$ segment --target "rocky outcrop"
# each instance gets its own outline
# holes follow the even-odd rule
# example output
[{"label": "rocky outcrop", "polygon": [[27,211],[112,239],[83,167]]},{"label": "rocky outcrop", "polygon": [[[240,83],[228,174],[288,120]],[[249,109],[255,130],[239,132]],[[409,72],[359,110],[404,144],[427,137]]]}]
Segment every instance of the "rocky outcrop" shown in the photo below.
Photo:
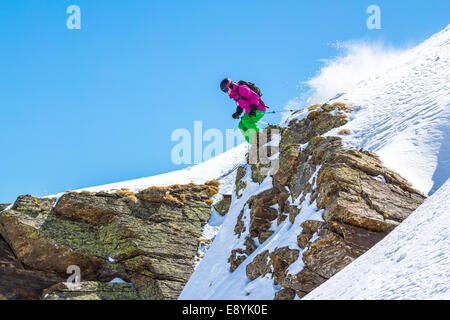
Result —
[{"label": "rocky outcrop", "polygon": [[271,271],[272,270],[271,266],[269,262],[269,256],[270,254],[268,250],[266,250],[255,257],[252,262],[247,265],[246,268],[246,272],[247,276],[250,280],[254,280],[261,276],[265,275]]},{"label": "rocky outcrop", "polygon": [[247,185],[243,179],[246,173],[246,168],[243,166],[239,166],[237,170],[235,185],[235,193],[238,198],[242,197],[241,196],[241,190],[246,188]]},{"label": "rocky outcrop", "polygon": [[[210,215],[212,201],[211,197],[218,192],[218,181],[212,181],[203,185],[176,185],[164,188],[152,187],[137,193],[126,190],[120,190],[113,193],[99,192],[67,192],[58,199],[36,198],[28,195],[19,197],[11,208],[2,212],[0,216],[0,234],[6,241],[11,254],[2,253],[1,257],[6,257],[17,271],[21,265],[40,274],[57,276],[51,281],[41,281],[38,292],[68,278],[67,270],[70,265],[79,267],[81,274],[81,288],[68,288],[64,283],[54,287],[47,293],[51,299],[72,297],[113,298],[117,292],[118,298],[161,299],[176,299],[193,271],[193,264],[202,230]],[[130,291],[122,284],[104,284],[115,278],[122,279],[135,289]],[[11,280],[11,285],[20,288],[27,288],[22,283]],[[2,292],[2,283],[0,279],[0,292]]]},{"label": "rocky outcrop", "polygon": [[[347,123],[347,114],[353,110],[341,103],[311,106],[305,118],[292,120],[286,127],[271,126],[257,134],[246,164],[237,168],[234,193],[223,198],[213,206],[220,215],[227,215],[232,202],[243,207],[236,209],[234,233],[238,239],[231,250],[228,260],[230,271],[234,272],[246,261],[245,272],[250,281],[263,276],[273,278],[274,284],[280,289],[273,298],[279,300],[289,300],[309,293],[373,246],[395,228],[424,201],[424,197],[399,175],[384,167],[377,155],[367,150],[352,150],[344,148],[341,137],[323,135],[336,127],[337,135],[352,134],[339,128]],[[0,299],[45,299],[49,300],[70,299],[176,299],[194,270],[203,227],[210,217],[212,198],[218,191],[218,181],[212,181],[201,185],[176,185],[168,187],[154,187],[134,193],[124,189],[113,192],[67,192],[57,199],[20,196],[12,206],[0,204]],[[289,235],[289,245],[274,246],[277,236],[273,234],[281,224]],[[81,282],[73,284],[68,279],[67,268],[76,266],[80,271]],[[250,189],[264,182],[264,188],[257,194],[250,194]],[[274,143],[272,133],[279,136]],[[271,176],[272,185],[266,183]]]},{"label": "rocky outcrop", "polygon": [[0,236],[0,300],[30,300],[39,299],[43,290],[63,280],[64,279],[54,274],[46,273],[34,270],[25,269],[23,265],[18,261],[7,243]]},{"label": "rocky outcrop", "polygon": [[[273,173],[268,173],[273,179],[273,188],[251,197],[247,203],[250,210],[250,234],[246,242],[256,239],[262,245],[273,233],[273,224],[278,225],[287,219],[293,224],[296,219],[302,219],[302,211],[305,201],[316,206],[316,210],[322,212],[322,221],[305,219],[301,224],[297,237],[298,249],[285,247],[263,252],[255,257],[246,267],[247,277],[252,280],[271,272],[275,284],[284,288],[273,298],[280,299],[288,299],[297,296],[302,297],[324,282],[373,246],[397,226],[424,201],[424,197],[399,175],[384,167],[377,155],[365,150],[349,150],[343,147],[341,137],[322,137],[323,134],[346,123],[347,113],[352,111],[343,104],[338,103],[333,105],[317,105],[310,108],[310,113],[301,120],[292,120],[286,128],[278,128],[282,134],[279,149],[279,169]],[[266,177],[258,164],[251,164],[253,182],[261,183]],[[240,260],[235,260],[232,271],[250,255],[257,247],[248,252],[239,248],[234,249],[232,253],[241,251]],[[289,274],[288,267],[301,258],[303,267],[299,273]]]},{"label": "rocky outcrop", "polygon": [[215,203],[214,207],[219,214],[223,216],[225,216],[228,211],[229,211],[232,199],[232,195],[227,194],[223,194],[223,199],[216,204]]}]

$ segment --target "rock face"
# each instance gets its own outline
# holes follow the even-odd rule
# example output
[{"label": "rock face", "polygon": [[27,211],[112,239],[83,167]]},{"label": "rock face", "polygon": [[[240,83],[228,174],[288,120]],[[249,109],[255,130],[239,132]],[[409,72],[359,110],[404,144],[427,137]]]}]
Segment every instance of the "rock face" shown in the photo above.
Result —
[{"label": "rock face", "polygon": [[17,260],[7,243],[0,236],[0,300],[14,300],[12,299],[28,300],[39,299],[43,290],[63,280],[64,279],[54,274],[45,273],[34,270],[25,269],[23,265]]},{"label": "rock face", "polygon": [[[284,288],[273,298],[278,299],[291,299],[296,296],[302,297],[324,282],[373,246],[397,226],[424,201],[425,197],[413,188],[407,181],[397,174],[384,167],[376,154],[363,150],[349,150],[344,148],[339,137],[322,137],[323,134],[346,123],[346,113],[352,111],[343,104],[311,106],[308,116],[301,120],[292,120],[286,128],[279,128],[281,135],[279,162],[279,170],[272,174],[273,188],[251,197],[247,203],[250,210],[250,233],[245,242],[250,243],[257,239],[261,245],[274,233],[270,230],[273,223],[279,224],[287,218],[292,224],[297,217],[302,215],[302,205],[306,198],[316,205],[317,211],[322,210],[322,221],[308,220],[303,222],[297,236],[298,248],[294,249],[286,247],[263,252],[255,257],[246,267],[247,277],[252,280],[271,272],[275,284]],[[251,246],[244,249],[234,249],[229,259],[232,272],[252,253],[256,250],[257,246]],[[258,164],[251,164],[253,182],[260,183],[267,177],[258,170],[263,166]],[[301,271],[290,275],[287,268],[299,259],[303,259]],[[241,181],[237,183],[236,190],[245,188]],[[241,223],[240,229],[247,227]],[[255,144],[253,148],[261,147]]]},{"label": "rock face", "polygon": [[214,206],[217,212],[223,216],[225,216],[228,211],[229,211],[232,199],[232,195],[225,194],[223,197],[223,199],[216,204]]},{"label": "rock face", "polygon": [[[270,274],[275,284],[281,288],[273,298],[279,301],[302,297],[327,280],[386,236],[423,202],[425,197],[415,190],[405,179],[383,166],[377,155],[366,150],[350,150],[345,148],[340,137],[322,135],[347,123],[347,113],[352,110],[340,102],[332,105],[316,105],[309,108],[309,114],[301,120],[293,120],[284,128],[271,126],[255,136],[256,142],[250,151],[247,164],[237,168],[234,194],[225,196],[213,207],[222,215],[226,215],[234,198],[244,204],[237,218],[234,231],[237,238],[244,238],[231,250],[228,260],[231,273],[246,261],[246,275],[250,281]],[[36,198],[28,195],[19,197],[13,205],[0,205],[0,299],[176,299],[192,274],[203,228],[210,216],[212,202],[211,197],[218,192],[218,181],[212,181],[201,185],[176,185],[164,188],[154,187],[135,193],[124,189],[111,193],[67,192],[58,199]],[[294,230],[293,245],[267,248],[264,245],[281,223],[292,224],[283,230]],[[260,184],[271,175],[272,186],[265,184],[263,193],[249,195],[248,185]],[[280,132],[277,151],[267,149],[267,143],[275,144],[262,135]],[[67,272],[69,268],[79,268],[81,283],[70,283]],[[260,252],[250,261],[246,260],[259,248]],[[311,216],[304,213],[308,210],[318,214]]]},{"label": "rock face", "polygon": [[[0,293],[7,299],[27,297],[39,298],[43,289],[61,283],[46,291],[47,299],[85,298],[100,299],[114,298],[121,299],[176,299],[193,271],[193,263],[198,247],[198,241],[204,225],[209,219],[212,202],[210,198],[218,192],[218,181],[212,181],[203,185],[176,185],[164,188],[152,187],[138,193],[122,190],[113,193],[67,192],[59,200],[20,196],[11,208],[0,213],[0,234],[5,241],[0,242],[0,264],[7,264],[9,273],[31,272],[35,277],[33,294],[5,296],[3,292],[10,287],[28,290],[28,286],[16,277],[5,284],[0,276]],[[80,268],[81,286],[75,288],[63,283],[68,277],[67,270],[69,266],[76,266]],[[107,283],[117,277],[128,283]],[[32,271],[22,271],[24,267]]]}]

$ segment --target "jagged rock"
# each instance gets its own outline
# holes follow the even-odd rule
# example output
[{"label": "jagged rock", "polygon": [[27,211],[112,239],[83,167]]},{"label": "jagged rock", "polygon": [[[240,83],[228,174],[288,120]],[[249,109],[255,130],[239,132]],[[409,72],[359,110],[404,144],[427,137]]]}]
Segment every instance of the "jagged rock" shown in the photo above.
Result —
[{"label": "jagged rock", "polygon": [[0,300],[11,300],[15,299],[22,300],[38,299],[44,289],[63,280],[62,278],[55,275],[32,270],[26,270],[16,258],[6,242],[0,236]]},{"label": "jagged rock", "polygon": [[193,271],[193,262],[198,246],[198,239],[210,214],[211,197],[218,192],[218,183],[213,181],[202,185],[176,185],[164,188],[152,187],[135,194],[125,190],[114,193],[69,192],[63,195],[55,206],[55,199],[41,199],[30,196],[22,196],[18,198],[11,209],[3,211],[0,216],[0,233],[8,243],[21,263],[28,268],[67,277],[66,271],[69,266],[76,265],[81,269],[81,278],[88,281],[107,282],[117,277],[133,283],[141,299],[176,299]]},{"label": "jagged rock", "polygon": [[0,212],[7,208],[10,204],[0,204]]},{"label": "jagged rock", "polygon": [[306,266],[299,273],[290,279],[290,283],[289,287],[296,291],[297,297],[301,298],[328,280],[328,278],[322,277],[318,273],[310,271]]},{"label": "jagged rock", "polygon": [[325,133],[334,128],[339,127],[347,123],[347,120],[341,118],[333,115],[325,111],[314,111],[308,114],[307,118],[303,119],[299,121],[295,119],[289,123],[289,135],[284,137],[285,140],[282,145],[303,144],[307,143],[312,137],[320,136]]},{"label": "jagged rock", "polygon": [[294,206],[290,206],[288,207],[289,219],[290,223],[293,224],[295,220],[295,219],[300,212],[300,209],[298,207]]},{"label": "jagged rock", "polygon": [[273,300],[292,300],[295,298],[296,294],[295,290],[291,289],[287,289],[283,288],[275,294],[275,296]]},{"label": "jagged rock", "polygon": [[63,216],[71,220],[80,221],[85,221],[90,224],[97,225],[107,224],[113,221],[119,215],[132,213],[124,199],[108,193],[97,194],[97,196],[93,196],[93,193],[85,192],[78,193],[74,192],[67,192],[60,198],[55,207],[54,212],[58,215]]},{"label": "jagged rock", "polygon": [[345,243],[342,238],[334,233],[331,232],[321,235],[321,237],[310,245],[307,251],[303,253],[303,261],[306,267],[310,270],[317,273],[322,277],[327,278],[331,277],[363,253],[362,251],[353,248]]},{"label": "jagged rock", "polygon": [[246,266],[246,274],[249,279],[254,280],[261,276],[271,272],[271,264],[269,258],[269,252],[270,251],[266,250],[255,257],[253,261]]},{"label": "jagged rock", "polygon": [[309,220],[307,221],[306,221],[301,224],[302,230],[301,234],[299,234],[297,238],[297,242],[300,248],[305,249],[315,233],[318,232],[319,228],[323,226],[323,223],[319,221],[313,221]]},{"label": "jagged rock", "polygon": [[244,221],[243,220],[244,210],[243,208],[237,218],[237,222],[234,229],[234,233],[240,238],[242,233],[246,231],[246,229]]},{"label": "jagged rock", "polygon": [[90,281],[92,282],[80,282],[79,284],[67,283],[66,282],[57,284],[45,290],[42,295],[42,300],[139,300],[140,298],[136,289],[134,289],[132,285],[127,283],[108,283],[96,282]]},{"label": "jagged rock", "polygon": [[252,209],[250,215],[251,215],[250,222],[250,226],[249,230],[251,237],[255,238],[257,236],[259,243],[262,243],[273,234],[273,231],[269,231],[272,223],[278,216],[278,212],[276,209],[269,207],[257,207]]},{"label": "jagged rock", "polygon": [[[400,186],[395,184],[385,183],[373,178],[363,171],[349,167],[346,163],[334,162],[329,162],[321,168],[318,178],[318,194],[317,203],[319,208],[325,208],[325,219],[330,220],[342,221],[348,224],[374,231],[382,232],[391,231],[424,201],[424,197],[416,191],[412,192],[408,186]],[[339,197],[330,197],[330,195],[339,195]]]},{"label": "jagged rock", "polygon": [[240,192],[241,190],[246,188],[246,182],[242,180],[244,177],[246,173],[246,167],[242,166],[239,166],[237,170],[236,178],[235,183],[235,192],[237,197],[240,198],[241,196]]},{"label": "jagged rock", "polygon": [[[273,233],[273,231],[269,231],[273,221],[279,218],[277,223],[279,223],[286,218],[283,214],[286,206],[286,201],[288,197],[288,193],[284,190],[280,190],[273,188],[253,196],[247,201],[248,205],[251,209],[250,214],[250,235],[253,237],[258,237],[259,242],[262,243],[270,237]],[[273,208],[274,205],[278,205],[278,209]]]},{"label": "jagged rock", "polygon": [[43,290],[54,284],[65,280],[61,277],[50,273],[46,273],[34,270],[27,270],[22,268],[0,265],[0,300],[35,300],[40,298]]},{"label": "jagged rock", "polygon": [[[417,191],[402,177],[384,167],[376,154],[365,150],[348,150],[343,147],[341,137],[321,137],[321,135],[346,123],[345,115],[340,113],[352,111],[343,104],[316,105],[307,117],[301,120],[292,120],[287,128],[282,129],[278,172],[273,175],[273,188],[250,198],[247,205],[251,208],[250,236],[254,237],[258,236],[259,241],[267,239],[267,234],[276,213],[267,209],[276,204],[279,204],[278,220],[287,213],[292,224],[301,212],[302,205],[293,205],[287,202],[287,193],[281,198],[282,191],[288,188],[292,201],[297,200],[301,204],[309,193],[311,202],[316,204],[319,210],[323,210],[322,221],[304,221],[301,226],[302,230],[297,239],[299,249],[304,249],[299,257],[300,251],[283,248],[261,254],[254,259],[247,267],[247,275],[251,280],[272,270],[274,281],[286,290],[278,294],[276,298],[291,295],[294,290],[300,298],[308,293],[331,277],[382,239],[422,203],[425,197]],[[300,258],[305,266],[298,274],[292,275],[287,272],[288,266]],[[252,170],[259,169],[257,164],[251,166]],[[335,114],[329,112],[337,109],[339,113]],[[271,262],[265,261],[268,254]]]},{"label": "jagged rock", "polygon": [[317,232],[318,232],[319,228],[323,226],[323,222],[320,221],[308,220],[301,224],[302,229],[302,233],[304,233],[312,235]]},{"label": "jagged rock", "polygon": [[248,203],[248,204],[250,208],[263,207],[269,207],[274,205],[278,203],[279,201],[280,192],[277,189],[274,188],[267,190],[260,193],[249,198]]},{"label": "jagged rock", "polygon": [[223,195],[223,199],[217,203],[214,207],[222,216],[226,215],[226,213],[228,213],[231,203],[232,199],[232,195],[225,195],[227,194]]},{"label": "jagged rock", "polygon": [[356,249],[366,251],[372,247],[386,236],[387,233],[379,232],[374,232],[366,229],[360,228],[345,224],[342,224],[334,221],[330,221],[327,226],[330,230],[339,235],[344,239],[345,243],[351,246]]},{"label": "jagged rock", "polygon": [[239,248],[241,249],[236,249],[232,250],[231,254],[228,260],[230,264],[230,271],[233,272],[238,268],[241,263],[245,261],[245,259],[253,253],[256,249],[257,248],[253,240],[249,237],[247,237],[244,243],[244,245],[245,249]]},{"label": "jagged rock", "polygon": [[301,249],[305,249],[308,245],[312,237],[312,235],[304,233],[302,233],[297,236],[297,243],[298,245]]},{"label": "jagged rock", "polygon": [[251,178],[252,176],[252,181],[260,184],[264,181],[269,174],[271,165],[270,163],[264,164],[257,163],[257,164],[252,165],[252,173]]},{"label": "jagged rock", "polygon": [[13,253],[8,245],[1,236],[0,238],[0,266],[2,267],[23,268],[22,264],[16,259]]},{"label": "jagged rock", "polygon": [[276,284],[280,284],[284,282],[287,274],[287,270],[290,265],[296,261],[299,257],[299,250],[293,250],[288,247],[284,247],[282,248],[278,248],[273,251],[270,255],[270,260],[273,267],[273,276]]},{"label": "jagged rock", "polygon": [[[341,139],[336,137],[312,137],[305,151],[312,168],[321,164],[316,183],[316,189],[312,190],[306,180],[310,178],[311,169],[303,170],[309,166],[303,162],[299,167],[298,176],[303,177],[296,190],[296,194],[312,192],[311,200],[316,200],[319,209],[324,209],[323,217],[325,222],[319,222],[307,221],[302,224],[302,232],[297,239],[300,248],[307,249],[302,256],[305,267],[299,274],[293,276],[289,275],[281,282],[285,287],[295,290],[300,297],[306,294],[335,274],[379,241],[423,202],[424,197],[410,186],[403,178],[385,168],[377,156],[367,151],[346,150],[341,143]],[[320,237],[311,243],[311,238],[317,231]],[[380,179],[375,178],[380,175],[392,178]],[[291,215],[297,214],[293,209]]]},{"label": "jagged rock", "polygon": [[244,250],[240,249],[233,249],[230,256],[228,259],[229,264],[230,262],[230,272],[234,272],[245,260],[248,257],[240,252]]}]

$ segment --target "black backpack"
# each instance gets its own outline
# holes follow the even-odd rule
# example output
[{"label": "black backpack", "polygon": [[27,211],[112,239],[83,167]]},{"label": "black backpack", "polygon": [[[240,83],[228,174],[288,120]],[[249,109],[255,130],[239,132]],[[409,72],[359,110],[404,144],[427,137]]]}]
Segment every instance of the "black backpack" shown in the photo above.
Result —
[{"label": "black backpack", "polygon": [[241,80],[241,81],[238,82],[238,85],[244,85],[248,86],[251,90],[258,94],[259,97],[262,97],[262,93],[259,87],[258,87],[253,83]]},{"label": "black backpack", "polygon": [[244,97],[240,96],[239,91],[239,87],[240,85],[244,85],[248,87],[260,97],[260,103],[264,106],[268,108],[261,99],[262,93],[259,87],[257,87],[254,83],[241,80],[237,83],[238,87],[236,92],[239,97],[238,101],[240,99],[245,100],[249,100]]}]

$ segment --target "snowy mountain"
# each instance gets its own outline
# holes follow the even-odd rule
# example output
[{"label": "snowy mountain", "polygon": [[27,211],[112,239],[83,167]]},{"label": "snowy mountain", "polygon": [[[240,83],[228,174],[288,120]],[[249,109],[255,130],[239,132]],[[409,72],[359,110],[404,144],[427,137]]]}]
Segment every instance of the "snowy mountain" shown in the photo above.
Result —
[{"label": "snowy mountain", "polygon": [[[339,129],[350,129],[351,135],[343,136],[344,144],[348,147],[357,149],[362,148],[378,153],[385,165],[399,173],[410,181],[419,190],[427,194],[436,191],[450,175],[450,74],[449,70],[450,26],[411,50],[388,52],[384,57],[382,52],[376,51],[377,55],[361,62],[357,57],[349,61],[345,60],[325,67],[317,77],[310,81],[316,91],[311,99],[314,103],[329,94],[338,96],[328,102],[341,101],[359,108],[358,112],[351,115],[351,120],[344,127],[331,131],[326,135],[335,135]],[[370,65],[370,76],[355,83],[346,84],[342,78],[347,69],[352,72],[350,77],[358,78],[353,69],[355,64],[363,70],[365,65]],[[323,87],[325,86],[334,88],[335,92]],[[342,88],[338,83],[343,81]]]},{"label": "snowy mountain", "polygon": [[[414,187],[426,194],[437,190],[450,177],[450,92],[449,88],[450,78],[449,58],[450,46],[450,26],[413,49],[399,53],[377,73],[347,89],[349,92],[336,92],[336,97],[327,103],[342,101],[358,110],[350,115],[350,121],[345,125],[330,131],[324,136],[333,136],[343,129],[350,129],[350,135],[343,136],[344,145],[349,148],[370,150],[378,154],[385,165],[409,180]],[[210,249],[180,296],[181,299],[272,299],[274,295],[281,287],[274,284],[271,274],[249,282],[243,267],[230,274],[226,263],[231,247],[242,245],[232,232],[242,204],[232,203],[231,209]],[[427,263],[428,275],[440,276],[429,282],[431,286],[439,282],[449,281],[449,274],[442,271],[442,267],[448,262],[448,241],[438,242],[439,237],[430,235],[440,230],[442,235],[449,234],[448,223],[443,223],[448,212],[445,207],[436,206],[436,215],[441,215],[440,220],[436,219],[435,223],[441,223],[439,228],[415,226],[414,232],[428,234],[431,240],[428,251],[422,250],[420,256],[422,261],[435,261],[440,259],[441,264]],[[245,267],[260,252],[286,246],[298,248],[295,237],[301,229],[300,225],[305,219],[321,220],[320,211],[309,203],[302,214],[304,219],[293,223],[272,227],[275,232],[272,241],[262,245],[244,263]],[[337,288],[348,287],[348,297],[357,299],[358,295],[350,293],[364,291],[364,287],[355,290],[345,282],[354,279],[352,283],[365,284],[355,279],[362,279],[367,272],[356,276],[360,271],[354,266],[346,275],[342,275],[325,289],[316,295],[310,294],[311,298],[339,298],[340,294]],[[394,273],[387,273],[392,288],[399,288],[399,292],[392,291],[390,295],[374,295],[373,298],[398,298],[419,297],[402,293],[404,286],[396,285],[395,281],[404,283],[412,290],[414,286],[420,291],[420,284],[400,278],[396,278]],[[417,216],[429,207],[445,198],[448,188],[444,188],[437,197],[432,198],[418,210]],[[272,187],[269,180],[261,185],[251,185],[246,189],[252,194],[262,192]],[[406,242],[396,242],[393,234],[385,248],[399,249],[399,257],[409,249],[398,246]],[[381,263],[373,265],[374,259],[372,254],[372,260],[366,258],[364,266],[371,265],[385,271],[390,269]],[[283,124],[304,117],[306,112],[289,115]],[[288,268],[293,273],[301,269],[303,261],[299,260]],[[448,297],[448,284],[441,292],[441,297]],[[441,258],[423,256],[427,253],[441,256]],[[419,269],[409,268],[407,272],[420,272]],[[368,271],[375,280],[379,274]],[[409,223],[414,224],[416,220],[412,218]],[[379,256],[377,262],[385,256]],[[408,227],[404,226],[398,233]],[[383,246],[384,240],[378,245]]]},{"label": "snowy mountain", "polygon": [[308,295],[303,299],[378,299],[450,299],[450,200],[450,178],[446,183],[396,229],[378,244],[339,273]]}]

